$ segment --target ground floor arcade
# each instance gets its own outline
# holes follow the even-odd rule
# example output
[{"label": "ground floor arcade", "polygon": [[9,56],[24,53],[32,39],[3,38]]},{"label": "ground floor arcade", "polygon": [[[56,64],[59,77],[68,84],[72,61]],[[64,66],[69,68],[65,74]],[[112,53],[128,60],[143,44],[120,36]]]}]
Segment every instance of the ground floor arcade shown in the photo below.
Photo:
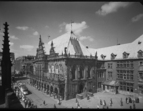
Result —
[{"label": "ground floor arcade", "polygon": [[38,80],[34,78],[33,78],[31,79],[30,80],[30,84],[39,90],[42,91],[48,95],[52,96],[56,99],[60,99],[63,100],[64,98],[64,86],[65,88],[64,84],[57,84],[53,82],[46,82]]}]

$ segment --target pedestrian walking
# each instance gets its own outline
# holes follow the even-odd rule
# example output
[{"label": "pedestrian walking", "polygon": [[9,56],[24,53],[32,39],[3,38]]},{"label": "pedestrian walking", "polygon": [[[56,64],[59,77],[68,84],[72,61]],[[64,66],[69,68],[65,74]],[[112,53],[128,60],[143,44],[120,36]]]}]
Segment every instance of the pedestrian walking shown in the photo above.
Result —
[{"label": "pedestrian walking", "polygon": [[27,100],[27,108],[29,108],[29,100]]},{"label": "pedestrian walking", "polygon": [[27,100],[25,99],[24,101],[25,105],[25,109],[27,105]]},{"label": "pedestrian walking", "polygon": [[132,100],[129,96],[129,103],[132,103]]},{"label": "pedestrian walking", "polygon": [[121,102],[120,100],[121,106],[123,106],[123,101],[121,97]]},{"label": "pedestrian walking", "polygon": [[45,101],[43,101],[44,106],[45,105]]},{"label": "pedestrian walking", "polygon": [[102,102],[101,98],[100,101],[100,105],[103,105]]},{"label": "pedestrian walking", "polygon": [[58,105],[62,104],[60,103],[60,99],[58,99]]},{"label": "pedestrian walking", "polygon": [[81,108],[79,102],[77,108],[80,109]]},{"label": "pedestrian walking", "polygon": [[89,96],[87,96],[87,100],[89,100]]},{"label": "pedestrian walking", "polygon": [[133,109],[136,109],[136,106],[134,102],[133,105]]},{"label": "pedestrian walking", "polygon": [[132,109],[132,106],[130,104],[130,109]]},{"label": "pedestrian walking", "polygon": [[136,98],[136,103],[139,103],[139,97]]},{"label": "pedestrian walking", "polygon": [[113,102],[111,97],[110,102],[110,106],[112,106]]},{"label": "pedestrian walking", "polygon": [[128,98],[126,96],[126,103],[129,104],[127,102]]},{"label": "pedestrian walking", "polygon": [[104,99],[104,106],[106,106],[106,101]]},{"label": "pedestrian walking", "polygon": [[29,105],[28,105],[30,109],[31,105],[31,101],[29,101]]},{"label": "pedestrian walking", "polygon": [[56,105],[54,103],[54,108],[56,108]]}]

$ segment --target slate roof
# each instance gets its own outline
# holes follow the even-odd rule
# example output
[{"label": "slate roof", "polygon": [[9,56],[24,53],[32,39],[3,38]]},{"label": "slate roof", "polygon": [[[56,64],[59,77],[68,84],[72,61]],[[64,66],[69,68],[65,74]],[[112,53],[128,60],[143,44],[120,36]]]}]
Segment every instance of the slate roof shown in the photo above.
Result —
[{"label": "slate roof", "polygon": [[[53,41],[55,52],[56,53],[58,53],[60,55],[64,54],[64,50],[66,46],[67,48],[67,54],[74,55],[78,55],[91,56],[89,55],[95,56],[96,51],[97,52],[98,60],[103,60],[101,56],[102,54],[106,56],[104,60],[111,60],[111,55],[112,53],[116,55],[115,59],[113,60],[123,59],[123,54],[124,52],[129,53],[129,55],[127,59],[137,59],[138,57],[138,52],[139,50],[143,50],[143,35],[142,35],[135,40],[133,42],[124,44],[118,45],[102,48],[95,49],[93,48],[86,48],[78,39],[74,33],[68,32],[52,40],[45,44],[45,53],[49,55],[50,50],[51,46],[51,42]],[[139,43],[140,41],[140,45]]]},{"label": "slate roof", "polygon": [[[127,59],[137,59],[138,57],[138,52],[139,50],[143,50],[143,35],[142,35],[134,41],[130,43],[119,45],[113,46],[102,48],[97,49],[89,48],[88,49],[90,53],[94,56],[97,51],[98,60],[103,60],[101,57],[101,53],[102,54],[106,56],[104,60],[112,60],[111,59],[111,55],[112,53],[118,56],[115,57],[115,60],[119,59],[123,59],[123,53],[125,52],[129,53],[129,55]],[[140,41],[140,45],[139,43]]]},{"label": "slate roof", "polygon": [[66,46],[67,48],[67,54],[73,55],[77,54],[75,55],[85,55],[89,56],[90,54],[90,53],[85,46],[82,45],[82,44],[78,39],[74,33],[68,32],[52,40],[45,44],[45,50],[46,54],[48,54],[49,56],[51,46],[51,42],[53,42],[53,45],[55,48],[54,47],[55,53],[59,53],[57,54],[62,55],[62,52],[64,55],[64,50]]}]

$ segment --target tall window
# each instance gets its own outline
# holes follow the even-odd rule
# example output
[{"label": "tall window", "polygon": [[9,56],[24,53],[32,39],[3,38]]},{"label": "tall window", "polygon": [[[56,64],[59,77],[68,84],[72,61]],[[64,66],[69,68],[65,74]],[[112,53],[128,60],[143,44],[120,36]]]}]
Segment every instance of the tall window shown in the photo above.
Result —
[{"label": "tall window", "polygon": [[112,63],[108,63],[108,69],[112,69]]},{"label": "tall window", "polygon": [[143,94],[143,85],[139,85],[138,88],[140,93]]},{"label": "tall window", "polygon": [[139,72],[139,76],[138,74],[139,81],[143,81],[143,72]]},{"label": "tall window", "polygon": [[108,79],[112,79],[112,72],[108,72]]},{"label": "tall window", "polygon": [[101,88],[101,82],[98,82],[98,88]]},{"label": "tall window", "polygon": [[75,79],[75,69],[74,65],[71,72],[72,76],[72,79]]},{"label": "tall window", "polygon": [[80,78],[84,78],[83,77],[82,67],[80,67],[80,72],[79,70],[80,76]]},{"label": "tall window", "polygon": [[139,66],[143,66],[143,61],[139,61]]}]

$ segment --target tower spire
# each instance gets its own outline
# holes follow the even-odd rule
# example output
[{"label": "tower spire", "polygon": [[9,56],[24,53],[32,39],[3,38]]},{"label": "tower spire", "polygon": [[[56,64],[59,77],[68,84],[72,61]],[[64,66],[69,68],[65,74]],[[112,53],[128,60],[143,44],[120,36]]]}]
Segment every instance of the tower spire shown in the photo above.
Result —
[{"label": "tower spire", "polygon": [[[4,36],[3,45],[2,43],[3,47],[2,50],[3,48],[2,57],[1,65],[2,71],[2,86],[5,92],[5,89],[11,89],[11,67],[12,65],[10,57],[10,50],[9,39],[8,26],[9,26],[7,22],[6,22],[2,25],[4,25],[4,33],[3,31],[4,35],[3,38]],[[5,97],[4,94],[3,96]]]}]

